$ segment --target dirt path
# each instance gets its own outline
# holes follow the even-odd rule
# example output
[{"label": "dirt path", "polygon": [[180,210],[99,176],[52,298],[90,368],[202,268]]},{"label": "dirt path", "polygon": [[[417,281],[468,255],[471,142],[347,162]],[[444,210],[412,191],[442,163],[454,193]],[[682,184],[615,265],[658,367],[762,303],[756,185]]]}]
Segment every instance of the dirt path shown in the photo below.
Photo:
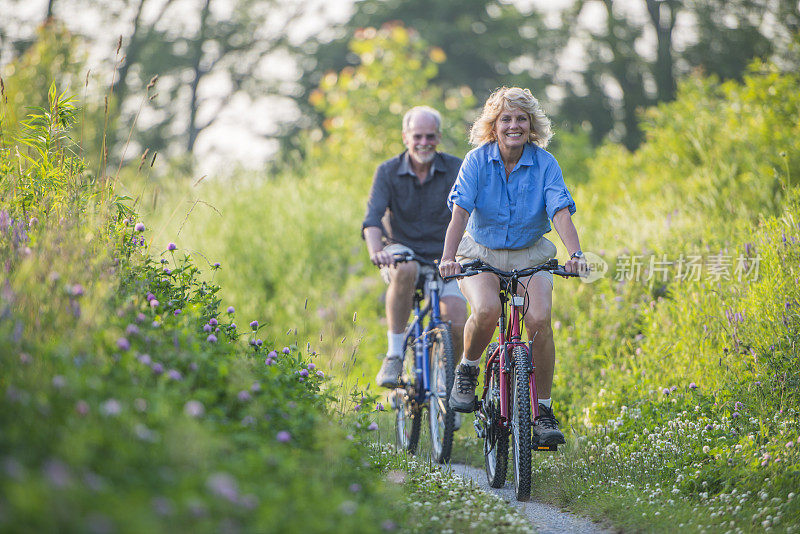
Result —
[{"label": "dirt path", "polygon": [[612,532],[589,520],[560,510],[553,506],[538,502],[520,502],[515,499],[513,486],[507,483],[504,488],[497,489],[489,487],[484,470],[461,464],[452,464],[452,471],[466,480],[473,480],[483,491],[495,493],[518,508],[520,512],[528,518],[538,533],[543,534],[562,534],[566,533],[585,534],[608,534]]}]

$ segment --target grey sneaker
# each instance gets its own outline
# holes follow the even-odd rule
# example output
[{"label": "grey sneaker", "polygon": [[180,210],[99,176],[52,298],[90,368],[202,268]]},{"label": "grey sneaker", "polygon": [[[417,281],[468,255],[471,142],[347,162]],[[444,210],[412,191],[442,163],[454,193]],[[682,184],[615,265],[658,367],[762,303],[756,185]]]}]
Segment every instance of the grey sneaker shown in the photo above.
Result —
[{"label": "grey sneaker", "polygon": [[475,391],[478,381],[478,376],[481,369],[477,366],[472,366],[461,364],[456,368],[455,378],[449,401],[450,407],[457,412],[468,413],[475,411],[476,402]]},{"label": "grey sneaker", "polygon": [[376,383],[379,387],[394,388],[398,386],[403,364],[403,360],[400,356],[392,355],[388,355],[383,360],[381,368],[376,377]]},{"label": "grey sneaker", "polygon": [[554,417],[552,409],[539,403],[539,416],[535,419],[533,427],[533,434],[534,442],[544,446],[551,446],[565,443],[565,439],[563,434],[558,428],[559,421]]}]

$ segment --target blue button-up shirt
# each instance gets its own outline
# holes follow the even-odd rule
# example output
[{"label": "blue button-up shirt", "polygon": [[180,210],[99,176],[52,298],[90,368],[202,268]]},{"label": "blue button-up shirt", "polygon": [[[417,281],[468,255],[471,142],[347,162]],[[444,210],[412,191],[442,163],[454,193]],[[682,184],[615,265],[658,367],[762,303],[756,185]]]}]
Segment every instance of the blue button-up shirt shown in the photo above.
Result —
[{"label": "blue button-up shirt", "polygon": [[497,142],[492,142],[474,149],[467,154],[448,197],[448,206],[452,211],[454,203],[471,214],[466,229],[477,243],[491,249],[519,249],[529,247],[552,229],[549,220],[562,208],[568,208],[571,215],[576,211],[575,203],[564,182],[561,170],[555,158],[547,151],[531,143],[525,144],[521,158],[507,178]]}]

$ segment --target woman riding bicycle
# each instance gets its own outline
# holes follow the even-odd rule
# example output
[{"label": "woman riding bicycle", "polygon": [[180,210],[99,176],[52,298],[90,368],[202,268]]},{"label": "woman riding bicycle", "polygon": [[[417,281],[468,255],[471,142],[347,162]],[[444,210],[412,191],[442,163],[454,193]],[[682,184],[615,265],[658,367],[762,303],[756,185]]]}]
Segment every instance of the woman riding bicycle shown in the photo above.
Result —
[{"label": "woman riding bicycle", "polygon": [[[528,89],[502,87],[494,92],[485,103],[482,113],[471,129],[470,142],[475,148],[467,154],[448,198],[448,205],[452,211],[439,269],[442,276],[458,274],[462,267],[456,260],[479,259],[501,270],[522,269],[542,263],[555,256],[557,248],[543,235],[551,230],[550,218],[571,257],[564,265],[567,272],[584,273],[586,268],[577,232],[571,218],[576,209],[557,162],[545,149],[552,135],[550,121]],[[463,359],[458,366],[449,402],[454,411],[473,412],[481,355],[491,339],[501,312],[499,277],[489,272],[459,280],[460,287],[471,307],[471,314],[465,326]],[[539,415],[534,422],[534,432],[540,444],[554,445],[566,442],[552,411],[551,396],[555,357],[551,320],[553,279],[551,272],[541,271],[522,282],[530,304],[524,318],[528,339],[533,341],[533,356],[536,369],[536,385],[539,396]]]}]

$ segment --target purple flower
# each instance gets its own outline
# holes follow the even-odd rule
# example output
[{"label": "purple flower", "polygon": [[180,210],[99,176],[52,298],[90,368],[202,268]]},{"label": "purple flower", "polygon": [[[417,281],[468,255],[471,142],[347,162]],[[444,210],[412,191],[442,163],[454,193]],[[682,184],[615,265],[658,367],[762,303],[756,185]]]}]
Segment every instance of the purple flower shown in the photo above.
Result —
[{"label": "purple flower", "polygon": [[368,430],[373,431],[377,430],[378,429],[378,425],[376,422],[372,422],[368,427]]},{"label": "purple flower", "polygon": [[272,358],[268,357],[265,360],[265,365],[270,366],[274,364],[274,360]]},{"label": "purple flower", "polygon": [[236,480],[230,475],[226,473],[214,473],[206,480],[206,486],[211,493],[228,501],[234,503],[238,501],[239,494]]},{"label": "purple flower", "polygon": [[118,415],[121,411],[121,404],[115,399],[112,398],[107,400],[102,404],[100,409],[102,414],[108,416],[114,416]]},{"label": "purple flower", "polygon": [[155,308],[159,306],[159,301],[154,298],[151,301],[150,299],[150,304],[151,308]]},{"label": "purple flower", "polygon": [[286,443],[290,441],[291,440],[291,436],[289,432],[285,431],[282,431],[278,432],[276,437],[277,441],[281,442],[282,443]]},{"label": "purple flower", "polygon": [[201,417],[204,413],[204,407],[202,403],[196,400],[190,400],[185,404],[184,409],[184,413],[192,417]]},{"label": "purple flower", "polygon": [[665,395],[670,395],[670,392],[669,388],[663,388],[662,393]]},{"label": "purple flower", "polygon": [[760,387],[761,386],[761,382],[760,381],[756,381],[755,383],[754,381],[754,385],[757,387]]},{"label": "purple flower", "polygon": [[139,333],[139,327],[133,324],[129,324],[126,328],[126,334],[129,335],[135,335]]},{"label": "purple flower", "polygon": [[714,429],[714,426],[710,423],[705,426],[705,430],[709,431]]},{"label": "purple flower", "polygon": [[142,354],[137,357],[139,362],[145,365],[150,365],[152,361],[151,358],[149,354]]},{"label": "purple flower", "polygon": [[284,347],[282,350],[283,353],[285,354],[289,354],[290,352],[290,351],[289,347]]},{"label": "purple flower", "polygon": [[255,330],[258,328],[259,324],[257,320],[255,320],[250,323],[250,327],[254,330]]},{"label": "purple flower", "polygon": [[182,376],[180,372],[174,369],[171,369],[168,373],[168,377],[172,380],[178,381],[182,380]]},{"label": "purple flower", "polygon": [[130,343],[126,338],[122,337],[118,339],[117,339],[116,343],[117,347],[121,350],[126,351],[130,349]]},{"label": "purple flower", "polygon": [[211,325],[207,324],[203,326],[203,331],[207,333],[211,332],[212,328]]},{"label": "purple flower", "polygon": [[170,242],[167,247],[169,251],[173,251],[177,249],[177,247],[175,243]]},{"label": "purple flower", "polygon": [[165,267],[163,270],[164,273],[168,275],[170,275],[172,271],[168,268]]},{"label": "purple flower", "polygon": [[66,380],[64,376],[60,375],[57,375],[52,378],[52,384],[55,388],[59,389],[63,388],[66,384]]},{"label": "purple flower", "polygon": [[79,415],[83,416],[87,415],[90,409],[90,408],[87,402],[83,400],[80,400],[76,403],[75,410]]},{"label": "purple flower", "polygon": [[303,377],[299,377],[298,380],[300,382],[304,382],[305,380],[305,378]]},{"label": "purple flower", "polygon": [[233,306],[229,306],[227,309],[227,313],[232,314],[235,312],[235,308]]},{"label": "purple flower", "polygon": [[155,375],[159,375],[163,373],[164,369],[162,364],[158,362],[156,362],[151,365],[151,369]]},{"label": "purple flower", "polygon": [[273,350],[269,352],[268,355],[269,358],[276,358],[278,357],[278,353],[274,350]]},{"label": "purple flower", "polygon": [[671,385],[670,391],[673,392],[677,390],[677,386],[673,385],[672,387]]},{"label": "purple flower", "polygon": [[379,402],[376,405],[376,411],[384,411],[385,409],[383,404]]},{"label": "purple flower", "polygon": [[317,373],[316,373],[319,378],[324,378],[324,374],[323,371],[317,371]]},{"label": "purple flower", "polygon": [[178,308],[174,310],[173,314],[176,316],[180,315],[182,312],[182,310]]},{"label": "purple flower", "polygon": [[255,344],[255,345],[259,347],[263,346],[263,340],[261,339],[256,339]]},{"label": "purple flower", "polygon": [[217,326],[218,324],[218,323],[217,319],[213,318],[211,318],[210,320],[209,318],[208,324],[210,324],[212,326]]},{"label": "purple flower", "polygon": [[689,385],[689,388],[693,390],[697,389],[698,386],[693,382],[692,381]]},{"label": "purple flower", "polygon": [[222,265],[218,262],[216,262],[213,264],[213,268],[215,269],[219,269],[221,266]]},{"label": "purple flower", "polygon": [[307,369],[303,369],[299,371],[300,376],[304,377],[308,377],[309,375],[309,373]]},{"label": "purple flower", "polygon": [[743,406],[741,402],[737,401],[735,402],[734,408],[738,410],[739,409]]},{"label": "purple flower", "polygon": [[155,298],[155,297],[152,293],[148,292],[148,294],[146,296],[146,300],[149,302]]},{"label": "purple flower", "polygon": [[317,366],[313,363],[309,363],[307,367],[309,371],[310,370],[314,370],[316,367]]},{"label": "purple flower", "polygon": [[69,288],[69,290],[70,294],[75,297],[79,297],[84,295],[85,291],[82,285],[77,283],[73,285]]},{"label": "purple flower", "polygon": [[231,323],[230,328],[234,330],[238,327],[237,326],[235,323]]},{"label": "purple flower", "polygon": [[211,343],[213,343],[217,342],[217,338],[214,334],[210,334],[207,338],[207,341]]},{"label": "purple flower", "polygon": [[738,411],[734,411],[732,414],[732,418],[735,419],[739,417],[740,415]]},{"label": "purple flower", "polygon": [[146,320],[146,316],[144,313],[140,312],[139,311],[136,318],[137,322],[143,322]]},{"label": "purple flower", "polygon": [[163,264],[167,264],[168,262],[168,260],[163,258],[159,261]]},{"label": "purple flower", "polygon": [[249,393],[247,390],[243,390],[239,392],[237,396],[238,400],[242,402],[246,402],[250,400],[251,398],[250,391]]},{"label": "purple flower", "polygon": [[258,382],[254,382],[250,389],[253,393],[261,391],[262,388],[260,383]]},{"label": "purple flower", "polygon": [[358,493],[361,489],[361,485],[356,483],[354,483],[349,486],[349,491],[353,493]]},{"label": "purple flower", "polygon": [[139,222],[140,223],[136,223],[135,228],[134,226],[135,231],[139,232],[143,232],[145,230],[145,226],[143,223]]},{"label": "purple flower", "polygon": [[195,362],[191,362],[189,365],[190,370],[193,371],[193,372],[198,370],[198,364]]}]

